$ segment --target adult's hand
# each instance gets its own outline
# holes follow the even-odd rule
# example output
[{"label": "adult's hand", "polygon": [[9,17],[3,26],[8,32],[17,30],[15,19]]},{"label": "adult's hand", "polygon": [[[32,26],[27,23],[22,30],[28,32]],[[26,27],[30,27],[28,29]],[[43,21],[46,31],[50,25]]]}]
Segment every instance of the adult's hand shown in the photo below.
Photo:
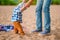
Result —
[{"label": "adult's hand", "polygon": [[[29,7],[30,7],[31,4],[33,0],[29,0],[28,2],[24,4],[25,5],[21,8],[21,12],[22,12]],[[23,0],[24,2],[26,1],[24,0]]]}]

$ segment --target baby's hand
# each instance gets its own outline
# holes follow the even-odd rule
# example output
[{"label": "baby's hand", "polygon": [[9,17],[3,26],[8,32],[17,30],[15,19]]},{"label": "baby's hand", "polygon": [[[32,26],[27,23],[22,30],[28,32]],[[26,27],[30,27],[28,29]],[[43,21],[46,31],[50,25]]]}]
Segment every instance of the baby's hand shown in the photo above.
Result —
[{"label": "baby's hand", "polygon": [[[30,0],[26,3],[25,4],[21,9],[21,13],[22,12],[28,8],[28,6],[29,8],[32,2],[32,0]],[[23,0],[23,2],[26,2],[26,0]]]}]

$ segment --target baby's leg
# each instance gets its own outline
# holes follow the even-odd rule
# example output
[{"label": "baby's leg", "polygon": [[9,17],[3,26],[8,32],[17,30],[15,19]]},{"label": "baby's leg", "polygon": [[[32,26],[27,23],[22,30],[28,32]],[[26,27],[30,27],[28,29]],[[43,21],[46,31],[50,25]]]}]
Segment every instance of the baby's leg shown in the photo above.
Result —
[{"label": "baby's leg", "polygon": [[21,22],[16,21],[12,23],[14,24],[14,26],[18,31],[18,33],[19,31],[21,35],[24,35],[25,34],[20,23]]},{"label": "baby's leg", "polygon": [[17,29],[14,24],[14,31],[17,35],[18,31]]}]

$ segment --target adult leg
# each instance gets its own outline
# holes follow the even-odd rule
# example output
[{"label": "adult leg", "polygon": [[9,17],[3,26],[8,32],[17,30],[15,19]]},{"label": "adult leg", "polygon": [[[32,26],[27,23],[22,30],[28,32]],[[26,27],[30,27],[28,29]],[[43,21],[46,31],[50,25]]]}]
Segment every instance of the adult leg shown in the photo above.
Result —
[{"label": "adult leg", "polygon": [[50,33],[50,6],[51,0],[44,0],[43,6],[44,16],[44,32],[43,30],[42,34]]},{"label": "adult leg", "polygon": [[36,30],[32,31],[34,32],[38,32],[42,31],[42,10],[43,0],[37,0],[36,11]]}]

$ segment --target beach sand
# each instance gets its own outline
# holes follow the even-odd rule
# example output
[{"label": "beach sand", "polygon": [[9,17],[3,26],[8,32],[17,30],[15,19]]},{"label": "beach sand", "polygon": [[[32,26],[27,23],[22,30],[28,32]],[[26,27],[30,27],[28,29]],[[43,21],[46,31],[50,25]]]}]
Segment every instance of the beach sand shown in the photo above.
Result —
[{"label": "beach sand", "polygon": [[[0,40],[60,40],[60,5],[51,5],[51,10],[50,8],[51,12],[50,10],[51,14],[50,12],[51,20],[51,33],[47,35],[42,35],[39,33],[32,33],[32,29],[33,31],[36,27],[36,20],[35,11],[36,7],[34,6],[32,6],[23,12],[23,24],[22,22],[23,29],[25,33],[25,34],[26,35],[22,36],[18,34],[16,34],[12,31],[14,30],[12,30],[8,32],[1,31],[0,34]],[[12,11],[15,6],[0,6],[0,24],[4,24],[4,25],[8,24],[12,24],[11,20],[12,12]],[[43,18],[44,20],[44,15]],[[43,22],[44,22],[44,21],[43,20]],[[44,25],[43,24],[43,26],[44,26]]]}]

